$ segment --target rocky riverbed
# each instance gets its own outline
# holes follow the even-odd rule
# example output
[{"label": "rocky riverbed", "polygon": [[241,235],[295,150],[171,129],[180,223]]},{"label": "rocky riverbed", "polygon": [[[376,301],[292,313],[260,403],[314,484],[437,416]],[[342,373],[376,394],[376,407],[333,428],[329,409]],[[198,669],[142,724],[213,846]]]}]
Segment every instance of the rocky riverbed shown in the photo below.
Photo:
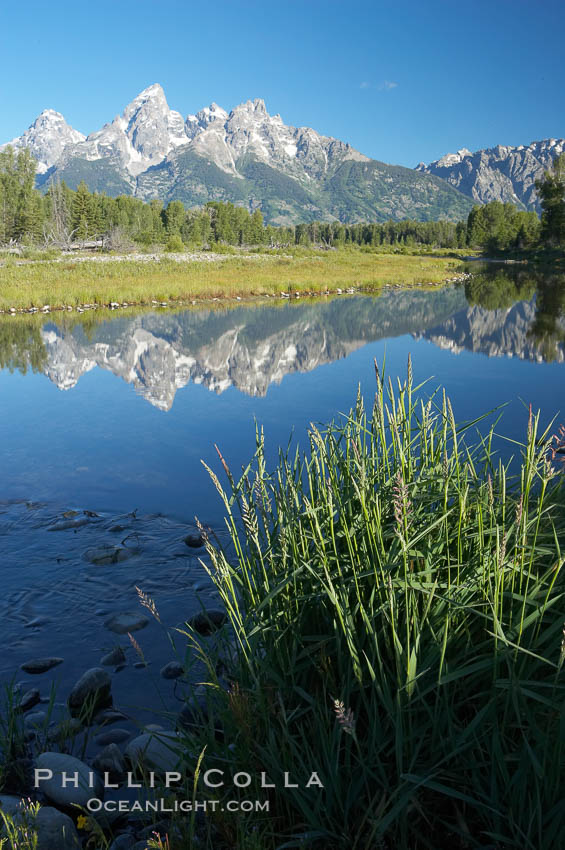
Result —
[{"label": "rocky riverbed", "polygon": [[[39,850],[63,850],[83,846],[75,825],[80,809],[90,799],[138,799],[140,792],[129,781],[141,767],[159,772],[178,769],[182,730],[205,719],[209,701],[206,687],[197,683],[207,678],[185,634],[187,621],[203,641],[216,641],[226,619],[213,586],[200,560],[205,558],[202,536],[194,525],[157,515],[140,516],[134,511],[121,515],[21,501],[0,504],[0,539],[3,551],[4,591],[1,604],[4,644],[11,649],[3,654],[0,673],[5,689],[3,718],[15,713],[22,736],[16,760],[3,768],[2,810],[20,817],[20,797],[30,797],[42,803]],[[148,818],[137,816],[116,818],[113,849],[146,846]],[[62,774],[94,777],[93,783],[63,784]],[[36,787],[37,769],[52,775]],[[107,828],[113,819],[104,812],[96,817]]]}]

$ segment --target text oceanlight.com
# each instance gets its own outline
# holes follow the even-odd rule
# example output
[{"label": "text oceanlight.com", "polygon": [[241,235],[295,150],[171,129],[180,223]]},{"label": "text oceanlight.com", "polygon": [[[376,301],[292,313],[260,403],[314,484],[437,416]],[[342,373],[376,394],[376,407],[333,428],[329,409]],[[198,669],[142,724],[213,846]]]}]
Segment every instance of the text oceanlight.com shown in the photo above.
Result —
[{"label": "text oceanlight.com", "polygon": [[109,800],[105,801],[95,797],[88,800],[86,804],[86,809],[93,813],[103,810],[107,812],[130,813],[143,812],[172,813],[179,812],[183,813],[200,812],[206,813],[219,811],[236,812],[269,812],[269,800],[229,800],[225,801],[211,800],[167,800],[163,798],[150,801]]}]

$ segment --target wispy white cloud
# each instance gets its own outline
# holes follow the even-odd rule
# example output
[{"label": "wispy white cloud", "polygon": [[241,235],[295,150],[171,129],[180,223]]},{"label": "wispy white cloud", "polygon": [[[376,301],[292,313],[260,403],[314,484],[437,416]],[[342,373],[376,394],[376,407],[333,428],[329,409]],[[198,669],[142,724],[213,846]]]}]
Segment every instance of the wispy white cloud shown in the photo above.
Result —
[{"label": "wispy white cloud", "polygon": [[364,81],[360,83],[360,89],[366,89],[370,88],[370,83],[366,81]]},{"label": "wispy white cloud", "polygon": [[393,81],[385,80],[378,86],[379,90],[389,91],[398,87],[398,83]]}]

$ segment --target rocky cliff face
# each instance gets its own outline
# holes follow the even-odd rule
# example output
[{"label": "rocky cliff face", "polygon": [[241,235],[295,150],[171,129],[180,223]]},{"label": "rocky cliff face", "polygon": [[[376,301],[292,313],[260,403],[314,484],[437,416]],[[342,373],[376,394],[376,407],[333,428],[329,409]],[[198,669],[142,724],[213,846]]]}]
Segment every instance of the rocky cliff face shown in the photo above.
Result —
[{"label": "rocky cliff face", "polygon": [[306,127],[296,128],[285,125],[280,115],[271,116],[260,98],[239,105],[229,113],[214,103],[183,120],[181,114],[170,109],[161,85],[155,84],[142,91],[114,120],[86,138],[69,127],[58,113],[51,113],[48,121],[40,116],[28,131],[11,143],[17,147],[28,146],[39,162],[40,184],[46,187],[54,179],[64,179],[73,189],[83,178],[92,189],[115,195],[126,191],[144,199],[159,197],[166,202],[177,198],[192,206],[216,199],[262,208],[267,219],[279,223],[319,218],[351,220],[401,218],[410,215],[417,218],[457,218],[469,212],[469,202],[456,190],[435,177],[373,161],[347,144]]},{"label": "rocky cliff face", "polygon": [[464,148],[453,154],[448,154],[438,160],[427,165],[420,163],[416,170],[438,176],[478,203],[485,203],[495,200],[514,203],[524,209],[539,211],[539,204],[535,187],[535,181],[542,178],[545,171],[552,167],[554,159],[565,150],[565,140],[550,139],[514,147],[501,145],[473,153]]}]

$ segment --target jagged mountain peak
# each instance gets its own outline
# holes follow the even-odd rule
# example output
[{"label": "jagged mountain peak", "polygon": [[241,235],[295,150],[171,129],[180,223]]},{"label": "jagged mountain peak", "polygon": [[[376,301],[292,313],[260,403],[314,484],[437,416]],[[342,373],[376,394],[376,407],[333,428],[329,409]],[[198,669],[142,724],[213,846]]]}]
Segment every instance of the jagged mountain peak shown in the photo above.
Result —
[{"label": "jagged mountain peak", "polygon": [[269,116],[268,115],[264,99],[259,98],[245,101],[234,108],[231,114],[242,113],[258,113]]},{"label": "jagged mountain peak", "polygon": [[160,83],[153,83],[140,92],[136,97],[135,100],[144,100],[155,97],[165,97],[164,90]]},{"label": "jagged mountain peak", "polygon": [[100,130],[90,134],[83,145],[78,145],[71,154],[92,161],[99,159],[110,159],[121,171],[123,176],[130,180],[163,160],[171,150],[190,141],[185,129],[183,118],[179,113],[169,108],[164,91],[160,84],[156,83],[146,88],[127,105],[122,113]]},{"label": "jagged mountain peak", "polygon": [[219,121],[223,124],[228,118],[228,113],[215,102],[212,102],[209,106],[205,107],[195,114],[189,114],[186,119],[185,124],[185,131],[191,140],[198,132],[207,128],[211,123]]},{"label": "jagged mountain peak", "polygon": [[222,118],[227,119],[228,115],[227,111],[220,107],[217,103],[213,101],[208,108],[206,107],[197,114],[203,113],[214,117],[215,118]]},{"label": "jagged mountain peak", "polygon": [[39,123],[37,122],[54,120],[58,121],[61,120],[65,120],[63,115],[59,112],[55,110],[50,108],[45,108],[39,115],[36,119],[32,126],[34,126]]},{"label": "jagged mountain peak", "polygon": [[123,118],[129,121],[140,113],[151,113],[155,112],[162,113],[167,113],[170,111],[163,88],[158,83],[150,86],[145,89],[132,100],[125,108],[122,114]]},{"label": "jagged mountain peak", "polygon": [[[443,167],[451,165],[460,162],[467,157],[472,156],[472,153],[466,148],[461,148],[455,153],[449,153],[445,155],[439,160],[438,159],[437,164]],[[418,167],[423,166],[425,167],[425,163],[420,163]]]},{"label": "jagged mountain peak", "polygon": [[[48,107],[42,111],[24,133],[7,143],[17,150],[27,147],[37,161],[37,173],[42,174],[48,171],[54,164],[60,160],[65,149],[83,141],[86,137],[69,125],[62,114]],[[0,145],[1,150],[8,145]]]},{"label": "jagged mountain peak", "polygon": [[465,148],[460,149],[456,154],[448,154],[427,165],[420,163],[416,169],[442,178],[478,203],[485,203],[495,200],[514,203],[526,209],[539,211],[539,202],[535,186],[536,180],[541,179],[545,171],[551,167],[556,156],[565,150],[565,139],[550,138],[525,145],[512,146],[502,144],[472,152]]}]

